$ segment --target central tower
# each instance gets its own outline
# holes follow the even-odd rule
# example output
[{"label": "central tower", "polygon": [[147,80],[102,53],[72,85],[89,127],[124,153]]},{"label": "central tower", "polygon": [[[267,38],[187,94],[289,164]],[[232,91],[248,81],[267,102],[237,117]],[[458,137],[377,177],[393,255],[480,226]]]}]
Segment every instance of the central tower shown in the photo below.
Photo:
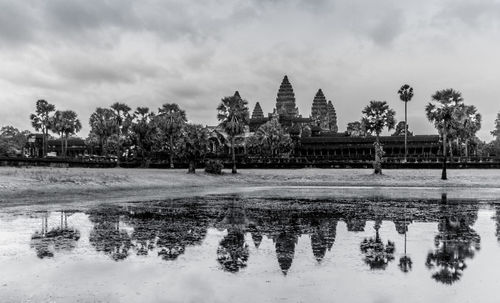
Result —
[{"label": "central tower", "polygon": [[294,92],[292,86],[289,81],[287,76],[285,75],[278,91],[276,102],[276,107],[277,113],[281,116],[293,117],[297,117],[299,113],[295,103],[295,97]]}]

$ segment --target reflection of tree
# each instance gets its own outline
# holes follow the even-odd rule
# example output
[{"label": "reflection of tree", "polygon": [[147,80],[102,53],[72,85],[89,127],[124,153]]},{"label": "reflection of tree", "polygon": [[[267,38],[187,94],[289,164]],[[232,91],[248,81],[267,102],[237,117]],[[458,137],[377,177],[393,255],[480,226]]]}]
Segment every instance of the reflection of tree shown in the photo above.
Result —
[{"label": "reflection of tree", "polygon": [[32,236],[31,241],[31,247],[34,248],[39,258],[53,257],[55,252],[64,250],[68,251],[72,250],[76,247],[76,243],[80,237],[80,232],[73,228],[69,228],[67,221],[68,213],[64,211],[60,212],[61,217],[60,226],[52,229],[48,230],[48,219],[49,213],[44,213],[42,217],[42,227],[40,231],[36,231]]},{"label": "reflection of tree", "polygon": [[386,245],[382,242],[379,234],[379,230],[382,222],[379,220],[377,220],[374,227],[376,234],[375,238],[365,238],[360,245],[361,252],[365,255],[364,262],[370,266],[370,269],[385,269],[388,263],[394,259],[394,255],[395,247],[394,242],[388,241]]},{"label": "reflection of tree", "polygon": [[233,202],[230,205],[223,220],[222,224],[227,226],[227,234],[221,241],[217,250],[217,260],[225,271],[233,272],[237,272],[242,268],[246,267],[249,256],[249,250],[248,246],[245,242],[244,230],[246,221],[245,212],[241,204],[237,204]]},{"label": "reflection of tree", "polygon": [[124,220],[135,229],[131,234],[132,246],[138,255],[146,255],[152,250],[158,248],[158,256],[167,261],[176,259],[185,252],[186,247],[192,245],[200,245],[205,237],[207,229],[207,222],[206,215],[204,210],[195,206],[187,205],[174,206],[161,204],[157,207],[135,206],[126,212]]},{"label": "reflection of tree", "polygon": [[406,201],[405,204],[403,214],[403,219],[399,218],[394,222],[396,229],[399,234],[404,234],[404,255],[399,259],[399,263],[398,265],[401,271],[405,273],[408,273],[412,268],[412,262],[411,258],[407,255],[407,237],[408,227],[411,221],[408,217],[407,219]]},{"label": "reflection of tree", "polygon": [[350,217],[346,218],[346,220],[347,230],[351,232],[360,232],[364,231],[366,223],[366,219],[360,218],[359,218],[352,216],[354,217]]},{"label": "reflection of tree", "polygon": [[438,226],[439,233],[435,238],[435,249],[427,255],[426,266],[430,269],[435,269],[432,278],[439,282],[446,284],[451,284],[459,280],[466,267],[466,259],[474,257],[476,251],[480,249],[480,237],[471,227],[474,223],[477,217],[477,208],[471,210],[465,209],[458,205],[453,206],[443,206],[441,209],[441,217]]},{"label": "reflection of tree", "polygon": [[90,211],[89,218],[94,225],[89,237],[90,242],[98,252],[103,252],[111,257],[115,261],[123,260],[128,257],[130,248],[132,247],[131,239],[127,231],[120,229],[120,213],[118,208],[114,207],[103,207]]},{"label": "reflection of tree", "polygon": [[325,255],[327,250],[330,251],[335,241],[336,234],[337,220],[329,221],[324,222],[320,223],[315,220],[312,222],[313,228],[313,232],[311,235],[311,246],[315,257],[318,263],[322,261]]}]

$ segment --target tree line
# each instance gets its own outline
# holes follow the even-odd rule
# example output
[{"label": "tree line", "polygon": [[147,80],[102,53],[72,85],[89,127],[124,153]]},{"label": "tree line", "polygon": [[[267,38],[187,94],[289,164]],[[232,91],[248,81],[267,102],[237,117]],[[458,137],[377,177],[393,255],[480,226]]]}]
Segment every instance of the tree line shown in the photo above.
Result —
[{"label": "tree line", "polygon": [[[153,152],[166,152],[169,156],[170,168],[174,165],[174,154],[189,161],[190,172],[194,172],[196,161],[204,158],[210,149],[210,129],[199,124],[188,122],[185,111],[174,103],[165,103],[155,112],[146,107],[138,107],[134,110],[124,103],[117,102],[108,107],[97,107],[90,117],[89,122],[91,130],[86,141],[87,145],[98,147],[102,155],[111,154],[121,156],[132,153],[143,161],[142,165],[148,167]],[[482,143],[475,135],[481,127],[481,116],[474,105],[466,105],[460,92],[453,89],[443,89],[433,94],[425,109],[427,119],[434,125],[442,139],[444,168],[447,156],[453,148],[457,148],[468,157],[471,144],[482,144],[482,148],[492,153],[500,151],[500,112],[497,117],[495,128],[491,133],[496,139],[488,144]],[[405,135],[405,155],[407,154],[406,137],[413,134],[409,131],[406,117],[407,103],[413,99],[413,88],[406,84],[397,91],[401,101],[405,102],[405,121],[396,123],[395,112],[386,101],[372,100],[363,110],[360,120],[348,123],[346,132],[347,136],[375,136],[375,173],[381,173],[380,165],[383,151],[378,138],[384,129],[390,130],[395,129],[394,135]],[[68,139],[80,131],[82,125],[76,113],[71,110],[56,110],[55,106],[44,100],[37,100],[34,113],[29,116],[34,130],[41,132],[43,140],[42,153],[45,157],[48,150],[47,142],[51,138],[49,132],[59,136],[61,144],[61,156],[66,156]],[[250,121],[249,116],[248,102],[237,93],[233,96],[223,97],[217,108],[217,116],[219,127],[228,143],[233,165],[232,172],[236,173],[236,155],[235,148],[238,144],[237,140],[244,132]],[[257,129],[250,137],[244,138],[246,151],[250,154],[276,156],[290,153],[294,148],[294,141],[290,134],[290,130],[282,127],[276,116]],[[9,156],[9,150],[22,149],[28,134],[11,127],[5,127],[0,130],[0,154]],[[300,128],[301,136],[311,136],[310,126]],[[446,178],[445,169],[442,178]]]}]

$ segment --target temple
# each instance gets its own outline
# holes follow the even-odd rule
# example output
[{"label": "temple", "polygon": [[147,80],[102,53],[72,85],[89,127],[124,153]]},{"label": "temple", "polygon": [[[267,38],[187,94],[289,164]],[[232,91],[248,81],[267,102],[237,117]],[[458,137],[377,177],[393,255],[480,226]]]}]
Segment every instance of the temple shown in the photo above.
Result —
[{"label": "temple", "polygon": [[287,76],[285,75],[279,88],[276,100],[276,108],[278,115],[282,116],[293,117],[297,117],[299,114],[298,109],[295,102],[295,95],[291,84],[289,81]]},{"label": "temple", "polygon": [[326,99],[321,89],[319,89],[316,94],[313,100],[311,111],[311,118],[314,124],[325,130],[329,130],[328,112]]},{"label": "temple", "polygon": [[295,95],[291,84],[287,76],[285,75],[278,90],[276,101],[276,106],[273,113],[269,113],[267,117],[264,116],[262,109],[259,103],[256,104],[249,123],[250,132],[255,132],[259,127],[268,121],[273,117],[277,116],[282,127],[289,131],[293,129],[299,129],[304,125],[311,125],[312,119],[308,118],[304,118],[300,115],[295,102]]}]

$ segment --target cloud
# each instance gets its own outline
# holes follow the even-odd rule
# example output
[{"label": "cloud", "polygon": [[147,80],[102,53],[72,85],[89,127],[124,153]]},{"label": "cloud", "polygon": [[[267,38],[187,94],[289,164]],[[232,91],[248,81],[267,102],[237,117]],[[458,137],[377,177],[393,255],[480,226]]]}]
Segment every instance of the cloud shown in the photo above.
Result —
[{"label": "cloud", "polygon": [[[320,87],[336,106],[341,130],[349,121],[358,120],[363,106],[373,99],[387,100],[400,114],[401,110],[395,91],[403,82],[411,82],[416,90],[411,123],[417,133],[433,132],[433,128],[425,119],[423,108],[434,90],[453,87],[464,92],[466,102],[476,104],[483,114],[484,124],[481,135],[487,139],[496,113],[491,109],[499,92],[495,81],[500,77],[500,72],[493,68],[498,63],[497,54],[500,49],[497,2],[491,0],[438,2],[427,0],[416,2],[393,0],[312,1],[302,0],[167,0],[50,1],[36,0],[16,1],[0,0],[0,91],[0,124],[8,123],[29,129],[28,117],[37,98],[45,98],[59,107],[75,109],[85,122],[96,106],[105,106],[116,101],[126,102],[133,108],[142,105],[155,109],[165,102],[176,102],[186,109],[189,119],[204,124],[216,124],[215,109],[222,96],[232,95],[236,89],[253,105],[259,100],[265,112],[272,112],[278,87],[284,74],[288,75],[294,87],[300,112],[308,117],[315,92]],[[85,125],[81,135],[86,136],[89,127]]]}]

